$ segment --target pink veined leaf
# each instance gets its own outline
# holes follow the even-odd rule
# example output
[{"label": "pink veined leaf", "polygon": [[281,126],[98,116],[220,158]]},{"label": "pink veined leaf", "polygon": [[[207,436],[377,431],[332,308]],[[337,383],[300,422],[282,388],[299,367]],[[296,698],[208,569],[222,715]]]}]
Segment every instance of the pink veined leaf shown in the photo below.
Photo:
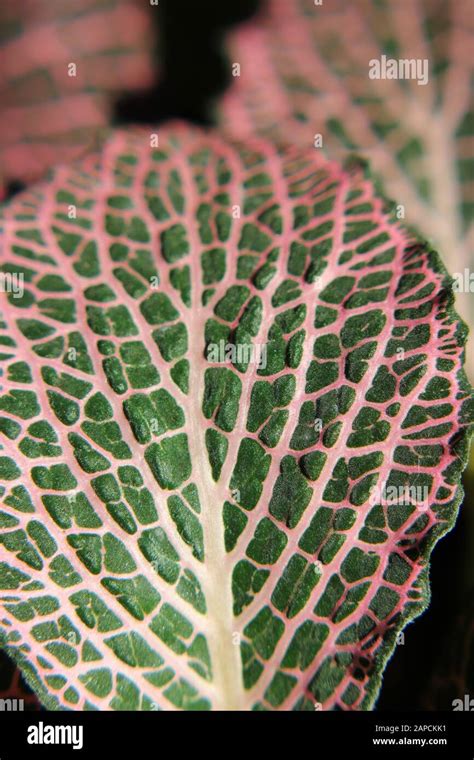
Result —
[{"label": "pink veined leaf", "polygon": [[151,20],[147,4],[136,0],[47,0],[3,0],[0,10],[1,43],[0,48],[0,179],[3,184],[11,179],[30,182],[51,166],[74,158],[93,146],[97,147],[97,135],[110,121],[113,97],[128,90],[147,88],[153,82]]},{"label": "pink veined leaf", "polygon": [[404,625],[424,609],[428,600],[428,557],[437,539],[453,525],[461,495],[459,477],[466,460],[471,394],[462,369],[465,330],[453,313],[450,280],[436,254],[399,226],[391,205],[378,196],[364,164],[352,161],[343,167],[310,150],[278,149],[261,140],[232,145],[216,134],[176,124],[151,133],[139,130],[114,132],[102,151],[73,167],[57,168],[52,179],[18,196],[3,209],[2,384],[0,412],[2,507],[0,513],[0,631],[5,646],[47,707],[81,709],[369,709],[376,699],[384,666]]},{"label": "pink veined leaf", "polygon": [[[352,150],[368,158],[385,191],[399,203],[398,217],[415,226],[434,248],[441,251],[451,275],[456,276],[457,302],[461,317],[474,326],[472,256],[474,241],[474,105],[472,83],[474,79],[474,16],[471,0],[388,0],[382,3],[375,0],[333,0],[319,4],[311,0],[267,0],[259,17],[230,33],[228,46],[232,62],[240,64],[220,111],[221,124],[238,139],[257,133],[302,146],[321,148],[334,160]],[[470,357],[469,374],[474,378],[474,366]],[[408,73],[412,78],[392,78]]]},{"label": "pink veined leaf", "polygon": [[[30,181],[56,162],[72,158],[93,145],[100,130],[110,121],[112,97],[116,93],[149,85],[152,81],[150,24],[145,7],[134,0],[127,3],[105,0],[24,0],[20,3],[4,0],[0,9],[0,94],[2,118],[0,124],[0,185],[12,179]],[[70,70],[70,64],[76,65],[76,71]],[[16,673],[15,684],[20,679]],[[5,188],[0,187],[1,196]]]}]

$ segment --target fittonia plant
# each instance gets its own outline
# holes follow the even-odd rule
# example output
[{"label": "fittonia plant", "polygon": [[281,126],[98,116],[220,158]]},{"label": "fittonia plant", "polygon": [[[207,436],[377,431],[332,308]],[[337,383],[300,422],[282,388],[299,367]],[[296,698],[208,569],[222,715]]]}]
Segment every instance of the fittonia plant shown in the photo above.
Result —
[{"label": "fittonia plant", "polygon": [[262,140],[235,146],[213,134],[173,124],[156,132],[115,132],[100,153],[72,168],[58,168],[51,181],[24,192],[4,208],[3,298],[1,419],[0,622],[3,641],[47,707],[76,709],[369,709],[375,702],[384,666],[404,625],[427,605],[428,558],[435,541],[452,526],[461,494],[459,476],[466,459],[469,391],[462,369],[464,330],[452,310],[451,284],[436,254],[403,230],[358,161],[342,166],[324,161],[317,151],[278,150]]},{"label": "fittonia plant", "polygon": [[146,3],[136,0],[50,0],[46,2],[35,0],[2,0],[0,10],[2,37],[0,44],[0,186],[10,180],[20,180],[30,182],[54,164],[77,157],[97,142],[97,135],[110,121],[114,95],[125,91],[149,86],[153,79],[150,21]]},{"label": "fittonia plant", "polygon": [[[259,133],[304,147],[320,149],[333,159],[355,150],[367,156],[389,195],[398,201],[400,218],[416,226],[432,245],[442,252],[450,273],[459,275],[457,304],[464,319],[474,326],[471,285],[466,283],[465,269],[472,275],[472,251],[474,244],[474,102],[473,97],[474,63],[471,51],[474,45],[473,9],[471,0],[368,0],[319,2],[315,0],[265,0],[260,16],[229,34],[229,51],[235,74],[232,86],[224,97],[220,113],[223,126],[238,139]],[[474,378],[474,363],[469,368]]]}]

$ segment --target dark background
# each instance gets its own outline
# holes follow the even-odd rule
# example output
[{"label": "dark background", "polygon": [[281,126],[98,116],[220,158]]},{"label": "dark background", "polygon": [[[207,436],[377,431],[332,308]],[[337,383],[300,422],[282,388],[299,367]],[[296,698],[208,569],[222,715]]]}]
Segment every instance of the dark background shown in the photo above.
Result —
[{"label": "dark background", "polygon": [[231,80],[230,69],[225,50],[225,34],[232,26],[249,18],[255,13],[261,4],[258,0],[177,0],[159,0],[159,5],[152,8],[160,59],[160,71],[155,88],[141,95],[128,97],[117,104],[116,115],[118,123],[137,122],[154,123],[170,118],[181,118],[201,125],[212,125],[212,106]]}]

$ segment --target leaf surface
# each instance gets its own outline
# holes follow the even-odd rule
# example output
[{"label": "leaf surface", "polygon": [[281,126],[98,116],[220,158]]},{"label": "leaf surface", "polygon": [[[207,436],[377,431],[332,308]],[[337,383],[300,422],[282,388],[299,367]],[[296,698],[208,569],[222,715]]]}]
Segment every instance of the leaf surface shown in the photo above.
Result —
[{"label": "leaf surface", "polygon": [[2,507],[0,513],[0,629],[5,643],[47,706],[80,709],[368,709],[376,697],[383,667],[404,624],[427,606],[427,560],[434,542],[453,524],[459,500],[459,473],[465,463],[470,392],[461,368],[465,333],[453,311],[449,280],[437,256],[400,227],[360,163],[340,167],[312,151],[280,150],[261,140],[236,146],[211,133],[176,125],[159,129],[159,148],[150,148],[149,132],[114,132],[101,152],[72,168],[57,168],[52,180],[21,194],[3,209],[3,281],[12,291],[1,294],[4,318],[0,340],[3,371],[0,410]]},{"label": "leaf surface", "polygon": [[[388,0],[382,3],[375,0],[333,0],[319,4],[311,0],[267,0],[259,17],[231,33],[228,43],[231,60],[241,67],[221,105],[221,122],[230,133],[240,139],[258,132],[303,147],[320,146],[330,158],[338,158],[353,150],[368,158],[386,192],[400,204],[399,214],[440,250],[450,274],[460,274],[457,299],[460,313],[469,325],[474,325],[472,286],[465,283],[464,270],[471,272],[474,241],[474,64],[471,52],[474,45],[474,17],[470,0]],[[384,69],[387,78],[370,78],[382,56],[398,65],[390,70]],[[471,346],[469,372],[474,377]],[[412,78],[394,78],[409,72]],[[424,83],[425,61],[427,79]]]}]

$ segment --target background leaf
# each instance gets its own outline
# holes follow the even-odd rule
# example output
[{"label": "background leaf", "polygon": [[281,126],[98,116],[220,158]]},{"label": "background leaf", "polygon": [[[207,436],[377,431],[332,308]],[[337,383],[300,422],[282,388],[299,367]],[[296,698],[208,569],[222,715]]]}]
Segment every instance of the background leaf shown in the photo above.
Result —
[{"label": "background leaf", "polygon": [[97,144],[97,133],[110,122],[113,103],[118,94],[131,90],[147,88],[153,80],[151,20],[148,3],[137,0],[25,0],[3,0],[0,10],[0,115],[0,178],[4,184],[10,180],[29,182],[41,175],[50,166],[74,158]]},{"label": "background leaf", "polygon": [[[228,40],[230,60],[241,67],[222,103],[220,121],[231,134],[240,138],[259,132],[304,147],[313,146],[317,135],[322,135],[323,148],[332,159],[356,150],[366,156],[388,194],[401,204],[405,220],[416,226],[432,245],[441,252],[451,274],[473,272],[474,216],[474,64],[471,52],[474,42],[474,17],[470,0],[358,0],[352,3],[339,0],[318,4],[311,0],[266,0],[259,17],[231,33]],[[370,62],[382,57],[428,61],[429,78],[424,86],[415,79],[369,79]],[[460,314],[469,325],[474,325],[472,291],[464,287],[456,297]],[[474,378],[473,350],[470,346],[469,375]]]}]

